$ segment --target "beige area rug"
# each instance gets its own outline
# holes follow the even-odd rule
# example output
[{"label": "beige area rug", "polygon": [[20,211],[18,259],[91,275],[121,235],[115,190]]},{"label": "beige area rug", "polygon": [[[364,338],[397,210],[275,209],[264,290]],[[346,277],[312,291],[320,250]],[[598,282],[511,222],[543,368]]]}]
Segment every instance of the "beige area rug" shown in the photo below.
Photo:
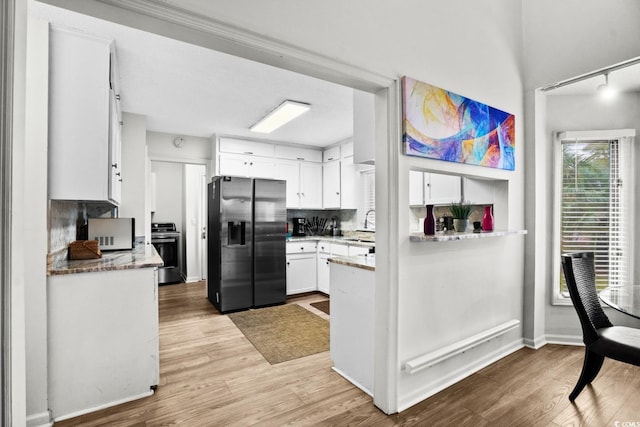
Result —
[{"label": "beige area rug", "polygon": [[325,300],[327,301],[323,301],[312,303],[310,305],[315,308],[327,314],[328,315],[330,315],[330,300]]},{"label": "beige area rug", "polygon": [[329,350],[329,322],[297,304],[289,304],[234,313],[227,315],[270,364],[275,364]]}]

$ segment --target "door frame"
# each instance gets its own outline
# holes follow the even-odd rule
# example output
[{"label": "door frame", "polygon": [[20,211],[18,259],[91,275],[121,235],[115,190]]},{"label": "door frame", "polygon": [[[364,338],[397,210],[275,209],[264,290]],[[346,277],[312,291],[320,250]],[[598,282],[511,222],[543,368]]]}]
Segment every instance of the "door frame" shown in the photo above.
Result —
[{"label": "door frame", "polygon": [[267,36],[162,2],[134,2],[130,0],[90,0],[69,3],[65,0],[40,0],[81,13],[196,45],[375,94],[376,116],[381,118],[375,124],[376,166],[376,197],[376,211],[379,225],[376,229],[376,239],[380,248],[376,248],[376,278],[375,337],[374,404],[387,414],[397,412],[397,384],[399,375],[398,360],[398,305],[399,261],[397,257],[399,246],[398,215],[399,156],[401,145],[401,112],[399,76],[387,76],[372,72]]}]

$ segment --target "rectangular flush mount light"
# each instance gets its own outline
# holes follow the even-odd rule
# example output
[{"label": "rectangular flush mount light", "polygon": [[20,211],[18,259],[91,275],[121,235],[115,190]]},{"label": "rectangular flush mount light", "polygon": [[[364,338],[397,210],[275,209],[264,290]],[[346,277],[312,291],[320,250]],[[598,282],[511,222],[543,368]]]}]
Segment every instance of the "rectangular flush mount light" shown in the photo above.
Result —
[{"label": "rectangular flush mount light", "polygon": [[250,131],[262,133],[270,133],[304,113],[310,109],[310,104],[302,103],[289,100],[285,100],[285,101],[268,114],[254,125],[250,127]]}]

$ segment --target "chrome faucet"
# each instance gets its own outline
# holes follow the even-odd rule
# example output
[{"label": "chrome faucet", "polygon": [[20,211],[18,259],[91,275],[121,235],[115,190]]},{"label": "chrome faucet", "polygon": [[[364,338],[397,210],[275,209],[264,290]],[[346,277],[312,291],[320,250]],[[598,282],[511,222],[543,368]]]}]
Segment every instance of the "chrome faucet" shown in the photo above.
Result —
[{"label": "chrome faucet", "polygon": [[369,213],[374,212],[376,211],[373,209],[371,209],[367,211],[365,215],[364,228],[365,229],[367,229],[368,223],[368,217]]}]

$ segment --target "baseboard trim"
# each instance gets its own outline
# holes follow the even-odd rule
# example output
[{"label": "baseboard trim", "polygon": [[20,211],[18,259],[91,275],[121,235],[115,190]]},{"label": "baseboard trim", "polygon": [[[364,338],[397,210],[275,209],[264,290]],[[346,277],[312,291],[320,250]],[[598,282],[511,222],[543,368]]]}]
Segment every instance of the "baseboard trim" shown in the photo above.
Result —
[{"label": "baseboard trim", "polygon": [[366,388],[349,376],[339,369],[337,369],[334,365],[331,369],[340,375],[351,383],[371,397],[373,397],[373,395],[371,391]]},{"label": "baseboard trim", "polygon": [[519,338],[488,354],[472,363],[468,364],[445,376],[424,386],[403,398],[398,398],[398,412],[401,412],[456,383],[514,352],[524,347],[523,339]]},{"label": "baseboard trim", "polygon": [[131,396],[121,399],[93,407],[71,413],[65,414],[54,418],[54,422],[56,422],[68,419],[73,418],[93,412],[94,412],[114,406],[132,401],[153,395],[154,393],[154,389],[150,389],[148,392],[144,392],[137,395]]},{"label": "baseboard trim", "polygon": [[47,411],[43,411],[39,413],[35,414],[28,415],[26,418],[26,427],[49,427],[53,426],[53,422],[52,422],[50,413],[47,409]]},{"label": "baseboard trim", "polygon": [[577,346],[584,346],[583,338],[580,334],[579,336],[573,335],[546,335],[546,340],[548,344],[568,345]]},{"label": "baseboard trim", "polygon": [[523,339],[524,345],[525,347],[537,350],[539,349],[548,343],[546,336],[541,336],[532,340],[527,338]]}]

